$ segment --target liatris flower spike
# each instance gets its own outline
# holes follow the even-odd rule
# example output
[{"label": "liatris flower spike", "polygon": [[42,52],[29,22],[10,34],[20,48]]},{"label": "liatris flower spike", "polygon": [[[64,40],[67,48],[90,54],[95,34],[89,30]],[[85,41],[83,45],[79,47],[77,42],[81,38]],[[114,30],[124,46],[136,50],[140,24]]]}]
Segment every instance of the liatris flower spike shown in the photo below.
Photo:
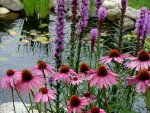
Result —
[{"label": "liatris flower spike", "polygon": [[75,71],[71,69],[66,65],[62,65],[59,70],[59,72],[56,72],[54,75],[54,80],[56,80],[60,81],[61,80],[65,82],[70,83],[71,77],[73,75],[77,75]]},{"label": "liatris flower spike", "polygon": [[107,56],[105,56],[99,59],[99,61],[105,63],[105,64],[109,63],[114,60],[115,61],[119,63],[122,63],[124,58],[126,58],[130,55],[128,54],[120,54],[120,52],[116,49],[112,49]]},{"label": "liatris flower spike", "polygon": [[125,66],[132,69],[135,69],[137,71],[144,68],[148,69],[150,66],[150,56],[148,52],[144,51],[141,51],[139,52],[137,57],[132,57],[134,56],[125,58],[130,60],[132,61]]},{"label": "liatris flower spike", "polygon": [[98,18],[101,24],[102,23],[103,23],[107,14],[107,10],[103,7],[100,7],[98,11]]},{"label": "liatris flower spike", "polygon": [[91,52],[94,52],[94,47],[96,40],[98,36],[98,29],[96,28],[92,28],[90,32],[91,42]]},{"label": "liatris flower spike", "polygon": [[135,90],[138,91],[141,89],[144,94],[146,92],[146,88],[149,87],[150,87],[150,74],[148,70],[146,69],[141,69],[138,74],[139,75],[132,76],[134,77],[128,78],[126,80],[128,85],[131,85],[135,83],[136,85],[136,86]]},{"label": "liatris flower spike", "polygon": [[147,8],[146,7],[142,7],[140,10],[140,13],[137,19],[136,18],[135,30],[137,37],[137,38],[142,39],[143,39],[145,28],[145,26],[147,19],[146,20],[147,15],[146,17],[147,13]]},{"label": "liatris flower spike", "polygon": [[0,84],[3,89],[7,89],[11,87],[14,88],[15,86],[15,84],[16,80],[20,79],[21,75],[20,72],[15,70],[10,69],[8,70],[7,71],[7,72],[2,79],[1,78]]},{"label": "liatris flower spike", "polygon": [[68,113],[76,112],[77,113],[82,113],[82,110],[88,103],[87,99],[84,97],[80,98],[76,95],[72,95],[69,100],[68,109]]},{"label": "liatris flower spike", "polygon": [[108,88],[108,86],[116,85],[117,84],[118,76],[118,75],[112,72],[105,67],[106,66],[100,65],[96,71],[95,69],[95,72],[90,75],[87,79],[89,82],[91,87],[97,84],[97,87],[102,89],[104,86],[104,88]]},{"label": "liatris flower spike", "polygon": [[31,73],[32,72],[26,69],[25,69],[21,71],[21,78],[20,79],[16,81],[16,86],[15,84],[16,89],[20,91],[22,95],[23,94],[26,92],[27,94],[30,90],[34,91],[35,88],[38,88],[43,87],[43,83],[45,83],[45,80],[43,78],[42,79],[40,75],[34,75]]},{"label": "liatris flower spike", "polygon": [[78,25],[79,33],[83,32],[86,26],[87,26],[89,15],[89,10],[90,0],[81,0],[80,9],[80,19]]},{"label": "liatris flower spike", "polygon": [[95,5],[98,10],[102,4],[104,0],[94,0]]},{"label": "liatris flower spike", "polygon": [[94,106],[95,107],[93,107],[86,113],[106,113],[104,110]]},{"label": "liatris flower spike", "polygon": [[52,66],[48,65],[43,61],[39,61],[38,64],[38,65],[31,69],[31,71],[35,71],[37,75],[43,75],[43,70],[44,72],[44,73],[47,77],[48,75],[48,73],[52,74],[55,72],[52,70],[56,69]]},{"label": "liatris flower spike", "polygon": [[42,87],[44,88],[40,88],[39,92],[35,95],[34,99],[36,103],[39,103],[41,99],[43,103],[47,103],[48,101],[53,100],[56,98],[56,94],[55,96],[56,92],[53,90],[47,90],[49,89]]}]

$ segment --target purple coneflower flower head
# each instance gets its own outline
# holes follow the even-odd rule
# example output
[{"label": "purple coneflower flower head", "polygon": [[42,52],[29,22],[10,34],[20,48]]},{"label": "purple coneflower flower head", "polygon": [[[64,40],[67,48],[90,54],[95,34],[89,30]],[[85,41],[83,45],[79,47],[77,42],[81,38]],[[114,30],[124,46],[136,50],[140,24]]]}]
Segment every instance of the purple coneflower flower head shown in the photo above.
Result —
[{"label": "purple coneflower flower head", "polygon": [[47,63],[43,61],[39,61],[38,64],[38,65],[31,69],[31,71],[35,71],[37,75],[41,75],[42,77],[44,71],[45,76],[48,76],[49,73],[52,74],[55,72],[52,70],[56,69],[54,67],[47,64],[45,64]]},{"label": "purple coneflower flower head", "polygon": [[12,87],[13,89],[15,86],[16,80],[20,79],[21,75],[20,72],[15,70],[10,69],[8,70],[7,71],[3,78],[1,79],[0,84],[3,89],[7,89]]},{"label": "purple coneflower flower head", "polygon": [[78,25],[79,29],[79,33],[83,32],[87,25],[89,16],[89,7],[90,1],[88,0],[81,0],[80,9],[80,19]]},{"label": "purple coneflower flower head", "polygon": [[105,0],[94,0],[95,5],[98,10],[102,4],[104,1]]},{"label": "purple coneflower flower head", "polygon": [[59,67],[58,63],[59,65],[62,61],[62,52],[64,49],[64,39],[65,35],[64,32],[65,24],[66,8],[66,0],[57,0],[57,3],[55,11],[56,13],[55,29],[56,34],[55,43],[54,55],[56,60],[55,59],[56,65],[56,67]]},{"label": "purple coneflower flower head", "polygon": [[91,87],[97,84],[97,87],[101,89],[104,88],[108,88],[109,86],[116,85],[118,80],[118,75],[112,72],[105,67],[106,66],[100,65],[97,70],[94,70],[96,71],[92,73],[87,79],[89,81],[90,85],[90,87]]},{"label": "purple coneflower flower head", "polygon": [[77,75],[75,71],[71,69],[69,69],[71,68],[66,65],[62,65],[59,70],[59,72],[56,72],[54,75],[54,80],[60,81],[61,80],[65,82],[66,83],[70,83],[71,79],[71,76],[76,75]]},{"label": "purple coneflower flower head", "polygon": [[43,87],[43,83],[45,83],[45,80],[43,78],[42,79],[40,75],[34,75],[31,73],[32,72],[26,69],[25,69],[21,71],[21,75],[20,79],[16,81],[16,83],[15,88],[21,92],[21,94],[24,94],[26,92],[27,94],[30,90],[34,91],[35,88],[38,88]]},{"label": "purple coneflower flower head", "polygon": [[72,95],[69,100],[68,107],[68,113],[76,112],[77,113],[82,113],[82,109],[88,104],[88,100],[84,97],[81,98],[76,95]]},{"label": "purple coneflower flower head", "polygon": [[78,85],[83,82],[82,81],[83,79],[81,77],[77,76],[73,76],[71,79],[71,84],[74,85]]},{"label": "purple coneflower flower head", "polygon": [[110,51],[107,56],[102,57],[98,60],[101,62],[105,63],[106,64],[112,62],[110,61],[115,61],[119,63],[122,63],[124,58],[126,58],[130,55],[128,54],[120,54],[120,53],[117,49],[114,49],[110,50]]},{"label": "purple coneflower flower head", "polygon": [[87,98],[87,99],[90,105],[91,104],[95,101],[93,100],[96,100],[96,96],[91,94],[92,93],[86,92],[82,95],[86,98]]},{"label": "purple coneflower flower head", "polygon": [[39,92],[35,95],[34,99],[36,103],[39,103],[41,99],[43,103],[47,103],[48,101],[53,100],[56,98],[56,92],[53,90],[48,90],[47,88],[43,87],[41,88],[40,88]]},{"label": "purple coneflower flower head", "polygon": [[136,86],[135,91],[139,91],[141,89],[144,94],[146,92],[146,88],[149,87],[150,87],[150,74],[148,70],[146,69],[141,69],[138,74],[139,75],[132,76],[132,78],[128,78],[126,79],[127,83],[127,85],[131,85],[135,83],[136,83]]},{"label": "purple coneflower flower head", "polygon": [[90,32],[91,42],[91,50],[93,53],[94,49],[95,42],[98,36],[98,29],[97,28],[93,28],[93,30],[92,28]]},{"label": "purple coneflower flower head", "polygon": [[137,38],[142,39],[143,39],[144,34],[145,30],[145,26],[147,19],[147,8],[146,7],[142,7],[140,10],[140,14],[138,16],[136,20],[135,29],[135,33],[136,31]]},{"label": "purple coneflower flower head", "polygon": [[107,14],[107,10],[103,7],[100,7],[98,11],[98,18],[101,23],[103,23]]},{"label": "purple coneflower flower head", "polygon": [[94,106],[95,107],[93,107],[86,113],[106,113],[104,110]]},{"label": "purple coneflower flower head", "polygon": [[140,71],[139,70],[144,68],[147,69],[150,67],[150,56],[148,52],[144,51],[140,51],[137,56],[138,57],[133,57],[133,56],[125,58],[131,60],[131,62],[126,65],[128,68],[135,69],[136,71]]}]

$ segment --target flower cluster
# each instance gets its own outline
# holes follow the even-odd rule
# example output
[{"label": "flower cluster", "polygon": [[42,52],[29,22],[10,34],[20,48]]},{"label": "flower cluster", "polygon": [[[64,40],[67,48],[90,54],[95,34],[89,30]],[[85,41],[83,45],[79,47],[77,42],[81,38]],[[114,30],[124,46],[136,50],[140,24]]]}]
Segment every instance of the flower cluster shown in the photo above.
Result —
[{"label": "flower cluster", "polygon": [[98,10],[102,4],[104,0],[94,0],[95,5]]},{"label": "flower cluster", "polygon": [[80,19],[78,25],[79,29],[78,27],[79,33],[83,32],[86,26],[87,26],[89,15],[89,9],[90,1],[88,0],[81,0],[80,9]]},{"label": "flower cluster", "polygon": [[140,15],[139,13],[137,20],[136,18],[136,22],[135,29],[136,27],[135,31],[137,35],[137,39],[138,38],[142,40],[146,40],[145,39],[150,30],[150,15],[146,7],[142,7],[140,10]]},{"label": "flower cluster", "polygon": [[56,65],[58,65],[55,67],[59,67],[60,62],[62,62],[62,53],[61,53],[64,49],[64,36],[65,36],[64,32],[65,24],[66,8],[66,1],[64,0],[57,0],[57,5],[55,11],[57,15],[56,14],[55,29],[56,35],[55,42],[55,46],[54,55],[56,60],[54,61],[56,61]]},{"label": "flower cluster", "polygon": [[103,7],[100,7],[98,11],[98,18],[101,24],[102,23],[103,23],[107,14],[107,10]]},{"label": "flower cluster", "polygon": [[93,28],[93,30],[92,28],[90,32],[91,42],[91,51],[94,51],[94,45],[98,36],[98,29],[97,28]]}]

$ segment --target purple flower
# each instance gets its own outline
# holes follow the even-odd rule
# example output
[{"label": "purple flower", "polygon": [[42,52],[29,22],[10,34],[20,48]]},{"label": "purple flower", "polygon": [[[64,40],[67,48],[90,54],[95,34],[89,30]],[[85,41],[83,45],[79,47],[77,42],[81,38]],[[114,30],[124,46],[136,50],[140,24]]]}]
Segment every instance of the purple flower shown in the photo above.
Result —
[{"label": "purple flower", "polygon": [[148,18],[147,20],[148,15],[147,17],[148,13],[147,15],[148,11],[147,13],[147,8],[146,7],[142,7],[140,10],[140,15],[139,13],[137,20],[136,18],[135,31],[137,35],[137,38],[141,39],[145,39],[143,38],[145,34],[143,33],[146,33],[147,29],[146,26]]},{"label": "purple flower", "polygon": [[79,29],[79,33],[83,32],[86,26],[87,26],[89,15],[89,5],[90,1],[88,0],[81,0],[80,9],[80,19],[78,25]]},{"label": "purple flower", "polygon": [[128,1],[129,0],[121,0],[121,10],[124,14],[125,12],[127,7]]},{"label": "purple flower", "polygon": [[147,11],[146,15],[145,16],[145,28],[143,38],[144,41],[146,38],[148,33],[149,35],[150,31],[150,12]]},{"label": "purple flower", "polygon": [[64,40],[65,36],[64,32],[65,24],[66,8],[66,1],[64,0],[57,0],[57,3],[55,11],[56,13],[55,29],[56,34],[55,43],[54,53],[56,65],[56,66],[58,69],[62,61],[62,52],[64,49]]},{"label": "purple flower", "polygon": [[96,28],[92,28],[90,32],[91,42],[91,50],[93,53],[94,49],[94,45],[96,40],[98,36],[98,29]]},{"label": "purple flower", "polygon": [[71,16],[74,17],[77,15],[78,4],[78,0],[70,0],[70,8],[72,13]]},{"label": "purple flower", "polygon": [[101,23],[103,23],[107,14],[107,10],[103,7],[100,7],[98,11],[98,18]]},{"label": "purple flower", "polygon": [[94,0],[96,8],[99,9],[102,4],[104,0]]}]

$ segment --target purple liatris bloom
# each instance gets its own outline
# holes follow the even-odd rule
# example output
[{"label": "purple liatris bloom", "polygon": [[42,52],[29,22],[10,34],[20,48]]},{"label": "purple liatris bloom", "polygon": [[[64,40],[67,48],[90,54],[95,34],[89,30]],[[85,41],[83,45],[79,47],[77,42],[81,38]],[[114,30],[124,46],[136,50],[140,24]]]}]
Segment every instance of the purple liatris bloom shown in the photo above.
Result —
[{"label": "purple liatris bloom", "polygon": [[62,63],[62,52],[64,49],[64,40],[65,36],[64,32],[65,24],[66,8],[66,1],[64,0],[57,0],[57,5],[55,10],[56,14],[55,29],[56,32],[55,45],[54,55],[56,60],[55,59],[56,63],[56,67],[59,68],[60,66],[61,61]]},{"label": "purple liatris bloom", "polygon": [[97,28],[93,28],[93,30],[92,28],[90,32],[91,42],[91,50],[93,53],[94,49],[94,45],[96,40],[98,36],[98,29]]},{"label": "purple liatris bloom", "polygon": [[104,0],[94,0],[96,8],[99,9],[102,4]]},{"label": "purple liatris bloom", "polygon": [[83,32],[86,26],[87,26],[89,15],[89,7],[90,1],[88,0],[81,0],[80,9],[80,19],[78,25],[79,29],[79,33]]},{"label": "purple liatris bloom", "polygon": [[140,10],[140,15],[139,13],[137,20],[136,18],[135,31],[137,35],[137,38],[142,39],[143,39],[144,34],[145,30],[145,25],[147,18],[146,20],[147,14],[147,8],[146,7],[142,7]]},{"label": "purple liatris bloom", "polygon": [[150,31],[150,12],[147,11],[146,15],[145,16],[145,28],[143,36],[143,39],[141,40],[145,40],[147,36],[148,33],[149,35]]},{"label": "purple liatris bloom", "polygon": [[103,23],[107,14],[107,10],[103,7],[100,7],[98,11],[98,18],[101,24],[102,23]]},{"label": "purple liatris bloom", "polygon": [[71,16],[74,17],[77,15],[78,4],[78,0],[70,0],[70,4],[71,14],[72,12]]},{"label": "purple liatris bloom", "polygon": [[127,7],[128,1],[129,0],[121,0],[121,12],[124,13],[125,13]]}]

